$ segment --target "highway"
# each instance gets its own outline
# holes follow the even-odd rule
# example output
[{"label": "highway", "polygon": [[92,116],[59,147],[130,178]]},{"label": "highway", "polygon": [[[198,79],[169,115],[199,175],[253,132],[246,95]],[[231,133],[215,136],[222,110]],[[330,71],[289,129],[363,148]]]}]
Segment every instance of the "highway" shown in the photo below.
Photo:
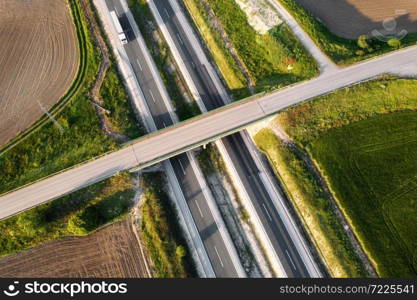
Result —
[{"label": "highway", "polygon": [[250,124],[273,114],[278,111],[336,90],[374,77],[384,73],[390,73],[415,76],[417,72],[417,47],[409,47],[380,57],[338,70],[329,75],[325,75],[265,95],[261,97],[241,101],[216,110],[187,121],[182,122],[131,142],[123,148],[54,175],[1,196],[0,201],[1,205],[0,219],[3,219],[81,188],[109,177],[122,170],[126,170],[139,165],[145,167],[200,146],[219,137],[227,135],[239,130]]},{"label": "highway", "polygon": [[[271,198],[268,193],[260,176],[260,171],[254,161],[251,154],[242,137],[244,133],[240,132],[231,135],[222,139],[223,144],[234,166],[247,194],[254,207],[278,257],[288,277],[310,277],[307,269],[277,211]],[[223,106],[226,104],[221,97],[214,83],[210,77],[207,70],[208,66],[203,63],[196,54],[195,43],[191,43],[180,22],[175,11],[171,5],[171,1],[153,1],[156,6],[164,24],[168,30],[169,34],[175,45],[190,74],[201,97],[205,107],[209,111]]]},{"label": "highway", "polygon": [[[215,273],[217,277],[239,277],[217,224],[208,205],[208,199],[201,186],[194,171],[188,153],[183,153],[169,159],[183,194],[198,230]],[[125,44],[124,48],[154,121],[156,129],[159,130],[172,125],[177,121],[172,115],[172,110],[166,104],[163,93],[167,92],[158,86],[156,79],[156,72],[149,63],[150,54],[144,52],[143,48],[138,44],[144,40],[138,40],[120,2],[116,0],[106,0],[106,4],[109,11],[116,11],[124,31],[126,32],[129,43]]]}]

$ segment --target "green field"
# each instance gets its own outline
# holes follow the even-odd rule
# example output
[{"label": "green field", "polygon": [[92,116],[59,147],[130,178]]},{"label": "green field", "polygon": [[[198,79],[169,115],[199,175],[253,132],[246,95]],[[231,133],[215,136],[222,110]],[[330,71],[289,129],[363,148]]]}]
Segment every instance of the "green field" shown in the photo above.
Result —
[{"label": "green field", "polygon": [[345,88],[325,96],[320,97],[289,109],[285,112],[279,113],[276,120],[291,137],[297,142],[304,145],[329,129],[342,126],[357,121],[365,119],[378,114],[383,114],[396,111],[417,108],[417,80],[403,79],[398,80],[393,78],[389,79],[374,80],[351,87]]},{"label": "green field", "polygon": [[[325,135],[338,130],[343,130],[375,119],[393,116],[407,112],[414,112],[417,108],[417,81],[409,79],[400,79],[390,76],[384,76],[379,79],[367,82],[337,91],[280,112],[273,121],[272,126],[280,126],[296,144],[291,147],[280,141],[270,129],[264,129],[255,136],[255,141],[268,157],[288,195],[305,224],[312,238],[332,273],[338,276],[363,276],[363,269],[352,251],[350,244],[331,208],[329,196],[324,193],[320,179],[310,171],[307,163],[301,159],[300,153],[311,148]],[[348,148],[343,149],[343,145],[354,145],[355,141],[347,135],[340,139],[342,146],[338,146],[339,139],[334,137],[325,139],[329,141],[334,140],[333,145],[325,144],[324,139],[320,147],[322,157],[332,155],[331,147],[340,147],[340,151],[346,151],[337,154],[340,161],[347,157],[352,150]],[[375,153],[355,159],[363,163],[369,162],[369,167],[361,167],[366,176],[381,179],[378,174],[383,170],[376,163],[390,157],[381,157]],[[374,135],[372,130],[380,134],[378,138],[390,140],[387,121],[381,121],[378,129],[370,129],[359,137],[370,140]],[[378,266],[378,272],[383,276],[389,273],[384,266],[387,261],[379,261],[380,252],[373,253],[374,249],[369,247],[367,252]],[[322,161],[315,156],[313,150],[311,150],[318,166],[324,169],[331,187],[340,180],[344,183],[347,179],[338,177],[334,178],[322,165]],[[359,221],[353,220],[355,232],[364,231],[360,218]],[[412,132],[408,127],[408,137],[397,127],[393,125],[409,141],[413,141]],[[338,202],[342,210],[346,202],[353,203],[350,198],[344,198]],[[361,244],[366,245],[370,244],[363,234],[359,234]],[[402,173],[401,165],[392,165],[393,171]],[[367,196],[368,187],[361,186],[362,190],[356,190]],[[348,176],[347,171],[339,172],[339,176]],[[414,216],[410,214],[403,215],[403,219]],[[329,163],[329,168],[336,167],[335,163]],[[387,131],[387,137],[382,137],[382,132]],[[406,201],[406,195],[400,201]],[[395,210],[396,215],[402,213]],[[363,126],[370,127],[370,123]],[[404,227],[411,224],[404,223]],[[373,224],[366,224],[368,228]],[[394,125],[397,121],[391,120]],[[386,126],[387,130],[381,129]]]},{"label": "green field", "polygon": [[[80,23],[78,23],[83,34],[82,39],[86,64],[83,80],[79,88],[68,102],[63,110],[54,116],[63,129],[62,131],[53,123],[49,121],[11,149],[0,155],[0,194],[29,183],[108,151],[116,149],[118,144],[105,135],[101,128],[95,109],[88,96],[89,91],[96,77],[99,68],[100,58],[98,51],[88,30],[88,26],[82,14],[80,14]],[[131,138],[137,137],[142,133],[138,127],[121,81],[114,67],[111,67],[106,75],[101,92],[103,99],[103,106],[110,110],[109,119],[112,125],[122,133]],[[73,0],[74,7],[80,10],[78,1]]]},{"label": "green field", "polygon": [[309,150],[329,182],[332,190],[353,226],[364,248],[375,264],[378,274],[383,277],[413,277],[417,276],[417,122],[417,111],[404,111],[375,117],[357,122],[343,127],[330,130],[309,145]]},{"label": "green field", "polygon": [[[316,64],[310,55],[296,38],[285,24],[278,25],[265,34],[260,34],[249,25],[246,14],[240,8],[234,0],[226,0],[222,1],[208,0],[209,4],[231,41],[239,56],[245,64],[251,78],[255,84],[257,92],[268,90],[283,86],[299,81],[314,77],[318,71]],[[185,0],[186,6],[208,47],[225,80],[236,97],[240,98],[249,95],[245,90],[246,80],[230,55],[219,35],[208,23],[208,17],[203,6],[194,0]],[[290,64],[293,69],[287,69]]]},{"label": "green field", "polygon": [[116,220],[123,216],[129,209],[133,203],[134,189],[130,173],[122,173],[113,177],[80,190],[2,221],[0,221],[0,256],[12,254],[31,247],[37,246],[47,241],[57,239],[66,236],[81,235],[85,235],[95,230],[99,227],[105,224]]},{"label": "green field", "polygon": [[[396,47],[391,47],[385,42],[380,41],[376,39],[371,39],[368,41],[369,47],[365,48],[365,49],[358,46],[358,41],[340,37],[334,34],[324,25],[315,18],[307,11],[299,5],[293,0],[275,0],[278,1],[291,13],[298,23],[320,48],[332,59],[338,64],[346,65],[365,59],[391,51],[396,49]],[[403,39],[401,41],[402,46],[407,46],[416,44],[417,40],[417,33],[410,33]]]}]

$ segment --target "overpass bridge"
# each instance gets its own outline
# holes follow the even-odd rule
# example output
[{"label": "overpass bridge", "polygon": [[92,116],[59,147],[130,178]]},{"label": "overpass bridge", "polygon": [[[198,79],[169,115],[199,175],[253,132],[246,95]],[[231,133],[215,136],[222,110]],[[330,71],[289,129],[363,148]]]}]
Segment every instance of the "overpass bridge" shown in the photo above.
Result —
[{"label": "overpass bridge", "polygon": [[263,119],[281,110],[297,104],[331,92],[375,77],[384,73],[390,73],[404,75],[417,75],[417,46],[404,49],[349,67],[325,74],[314,79],[307,81],[267,94],[239,101],[202,115],[132,141],[119,150],[105,154],[88,162],[83,163],[53,175],[0,196],[0,220],[64,195],[109,177],[123,170],[138,169],[146,167],[240,130],[250,124]]}]

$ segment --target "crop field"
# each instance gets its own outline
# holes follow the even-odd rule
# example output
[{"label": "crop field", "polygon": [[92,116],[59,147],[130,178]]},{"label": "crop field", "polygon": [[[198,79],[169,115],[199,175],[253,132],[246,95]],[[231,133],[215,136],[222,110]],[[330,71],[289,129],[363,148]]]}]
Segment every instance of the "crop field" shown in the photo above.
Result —
[{"label": "crop field", "polygon": [[403,111],[379,116],[364,120],[342,127],[329,130],[309,145],[309,150],[326,177],[342,209],[353,226],[362,246],[373,262],[379,275],[383,277],[417,277],[417,271],[417,116],[417,111]]},{"label": "crop field", "polygon": [[77,73],[79,62],[79,55],[76,31],[67,1],[63,0],[2,0],[0,4],[0,62],[0,145],[3,145],[29,127],[35,122],[61,98],[70,87]]},{"label": "crop field", "polygon": [[399,0],[395,1],[389,0],[340,0],[336,1],[332,0],[294,0],[318,18],[333,32],[341,37],[353,39],[357,38],[360,34],[370,34],[372,30],[382,30],[382,23],[385,19],[392,18],[396,19],[398,31],[404,29],[410,32],[417,32],[417,6],[415,0]]},{"label": "crop field", "polygon": [[130,217],[128,216],[123,220],[105,227],[87,236],[81,237],[68,237],[49,242],[37,247],[25,251],[15,255],[5,257],[0,260],[0,277],[96,277],[117,277],[121,278],[138,277],[149,277],[142,254],[141,249],[131,225]]},{"label": "crop field", "polygon": [[[339,65],[348,65],[366,59],[406,46],[414,45],[417,41],[416,25],[417,21],[416,8],[413,0],[393,1],[384,0],[380,1],[341,0],[337,1],[314,1],[314,8],[313,1],[299,0],[275,0],[280,2],[293,16],[298,23],[319,47],[332,59]],[[390,21],[384,26],[390,30],[384,30],[383,20],[390,17],[394,16],[394,22]],[[358,33],[366,40],[358,41]],[[378,6],[377,8],[371,6],[371,2]],[[379,32],[379,38],[375,37]],[[372,30],[376,30],[373,35]]]}]

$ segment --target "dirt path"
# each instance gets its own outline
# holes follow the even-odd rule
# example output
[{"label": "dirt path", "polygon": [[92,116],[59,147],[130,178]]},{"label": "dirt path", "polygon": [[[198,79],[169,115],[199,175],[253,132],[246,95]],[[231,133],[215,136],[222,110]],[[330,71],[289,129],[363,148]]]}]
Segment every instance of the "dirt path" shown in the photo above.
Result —
[{"label": "dirt path", "polygon": [[111,64],[109,50],[103,38],[99,27],[97,23],[91,8],[88,0],[81,0],[82,9],[87,20],[90,32],[93,36],[96,44],[99,49],[100,53],[100,68],[93,86],[89,93],[90,100],[94,105],[97,113],[100,119],[102,130],[109,136],[113,139],[119,142],[125,142],[130,139],[126,136],[115,131],[111,127],[111,123],[108,118],[106,114],[108,111],[102,107],[103,102],[100,94],[100,90],[105,77],[107,71]]}]

